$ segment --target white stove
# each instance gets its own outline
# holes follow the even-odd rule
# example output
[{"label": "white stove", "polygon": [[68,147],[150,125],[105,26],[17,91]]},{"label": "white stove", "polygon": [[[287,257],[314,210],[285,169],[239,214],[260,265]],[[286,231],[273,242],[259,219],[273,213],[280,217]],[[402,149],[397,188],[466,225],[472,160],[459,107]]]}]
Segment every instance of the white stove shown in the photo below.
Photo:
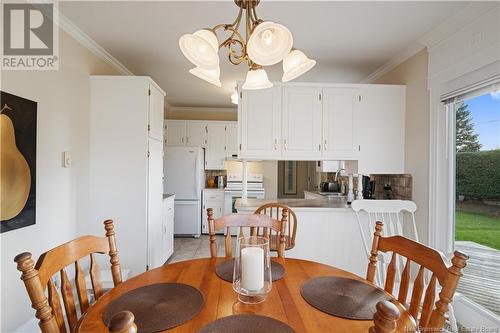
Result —
[{"label": "white stove", "polygon": [[[227,173],[227,185],[225,189],[224,214],[229,214],[237,212],[234,206],[236,199],[241,198],[243,186],[242,181],[242,173]],[[255,198],[264,199],[265,195],[263,180],[263,174],[248,174],[247,179],[247,198]]]}]

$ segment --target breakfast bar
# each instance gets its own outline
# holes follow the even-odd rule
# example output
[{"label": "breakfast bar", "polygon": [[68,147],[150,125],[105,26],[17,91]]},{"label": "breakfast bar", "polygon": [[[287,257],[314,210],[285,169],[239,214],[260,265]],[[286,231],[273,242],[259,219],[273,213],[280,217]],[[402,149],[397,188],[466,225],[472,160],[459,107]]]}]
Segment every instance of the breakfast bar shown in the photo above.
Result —
[{"label": "breakfast bar", "polygon": [[[321,263],[334,266],[354,273],[360,276],[365,276],[368,260],[367,254],[365,253],[362,239],[354,210],[349,206],[344,198],[327,198],[323,199],[278,199],[277,202],[289,206],[296,213],[298,221],[296,238],[300,240],[296,243],[294,248],[286,252],[286,257],[310,260],[314,260]],[[264,199],[254,199],[248,198],[245,202],[242,198],[237,200],[235,206],[238,213],[251,214],[259,207],[267,203],[276,202]]]}]

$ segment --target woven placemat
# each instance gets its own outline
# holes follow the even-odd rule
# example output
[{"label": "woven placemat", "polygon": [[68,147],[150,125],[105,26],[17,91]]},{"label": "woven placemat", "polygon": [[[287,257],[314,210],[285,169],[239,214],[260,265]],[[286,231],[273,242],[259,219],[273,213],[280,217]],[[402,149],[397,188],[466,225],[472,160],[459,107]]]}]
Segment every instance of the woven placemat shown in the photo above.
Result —
[{"label": "woven placemat", "polygon": [[127,310],[132,312],[135,317],[135,323],[138,328],[138,332],[145,333],[156,332],[172,328],[180,325],[188,321],[198,314],[204,304],[203,295],[195,288],[186,284],[172,283],[162,283],[141,287],[130,291],[122,295],[107,305],[103,315],[103,321],[107,325],[113,315],[121,311]]},{"label": "woven placemat", "polygon": [[[215,271],[217,276],[224,280],[229,282],[233,282],[233,278],[234,258],[233,259],[229,259],[217,265]],[[271,270],[272,282],[280,279],[284,277],[285,272],[285,268],[279,263],[271,260]]]},{"label": "woven placemat", "polygon": [[364,320],[372,320],[373,316],[376,311],[376,304],[380,301],[389,300],[386,294],[381,290],[367,283],[357,280],[340,277],[328,276],[310,279],[303,284],[301,288],[301,295],[312,306],[328,314],[349,319]]},{"label": "woven placemat", "polygon": [[297,333],[289,326],[282,322],[269,317],[251,314],[243,314],[239,315],[233,315],[222,318],[212,322],[202,328],[198,333],[258,333],[256,332],[263,333]]}]

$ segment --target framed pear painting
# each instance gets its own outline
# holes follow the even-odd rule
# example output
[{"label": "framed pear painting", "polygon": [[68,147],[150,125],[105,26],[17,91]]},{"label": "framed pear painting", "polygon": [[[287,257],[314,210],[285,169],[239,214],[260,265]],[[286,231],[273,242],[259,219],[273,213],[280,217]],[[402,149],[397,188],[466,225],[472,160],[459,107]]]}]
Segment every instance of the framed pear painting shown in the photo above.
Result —
[{"label": "framed pear painting", "polygon": [[37,112],[37,103],[5,92],[1,92],[0,105],[0,229],[1,233],[35,224],[36,190],[36,134]]}]

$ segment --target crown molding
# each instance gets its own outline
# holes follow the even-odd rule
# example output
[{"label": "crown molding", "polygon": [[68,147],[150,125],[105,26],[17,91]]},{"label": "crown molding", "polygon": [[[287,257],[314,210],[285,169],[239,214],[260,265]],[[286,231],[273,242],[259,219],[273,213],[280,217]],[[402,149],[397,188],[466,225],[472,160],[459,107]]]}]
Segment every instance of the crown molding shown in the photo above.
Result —
[{"label": "crown molding", "polygon": [[439,25],[418,39],[382,66],[377,69],[361,81],[359,83],[372,83],[379,78],[425,48],[429,49],[435,46],[455,33],[468,23],[472,21],[487,11],[491,10],[499,5],[494,2],[472,2],[445,20]]},{"label": "crown molding", "polygon": [[494,9],[500,5],[494,1],[489,2],[485,2],[472,2],[445,20],[435,28],[427,33],[417,40],[418,43],[425,45],[429,49],[437,45],[459,31],[473,21],[486,12]]},{"label": "crown molding", "polygon": [[71,36],[76,40],[82,45],[98,57],[103,60],[117,70],[120,74],[124,75],[135,76],[131,71],[108,52],[94,40],[79,28],[69,19],[62,13],[61,13],[57,7],[59,22],[59,27]]},{"label": "crown molding", "polygon": [[426,48],[423,44],[416,42],[410,45],[382,66],[380,67],[365,78],[359,82],[362,83],[372,83],[382,76],[398,66],[399,65],[416,54],[422,50]]}]

